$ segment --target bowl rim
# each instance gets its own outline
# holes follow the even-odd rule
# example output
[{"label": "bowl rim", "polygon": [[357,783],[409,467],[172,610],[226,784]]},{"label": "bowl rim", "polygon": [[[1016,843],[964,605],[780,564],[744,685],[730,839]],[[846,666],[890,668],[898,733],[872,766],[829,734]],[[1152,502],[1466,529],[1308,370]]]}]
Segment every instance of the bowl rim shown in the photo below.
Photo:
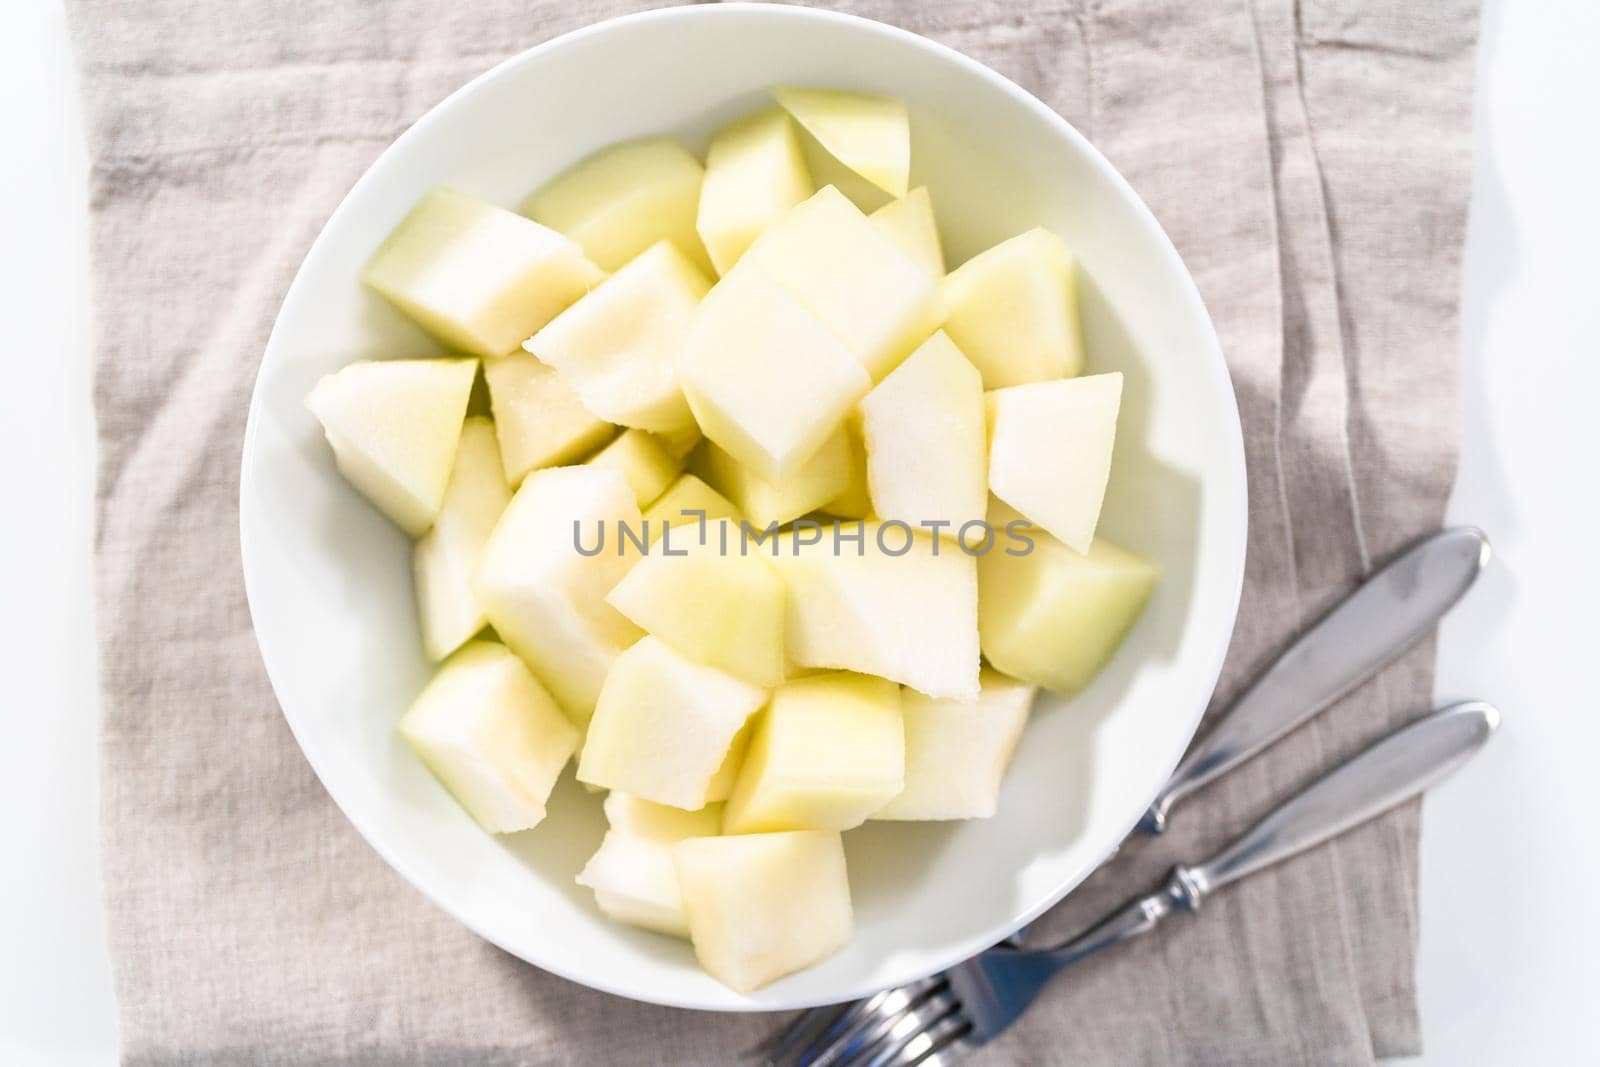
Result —
[{"label": "bowl rim", "polygon": [[[1211,400],[1225,415],[1226,464],[1236,472],[1238,490],[1233,524],[1238,543],[1224,587],[1228,590],[1227,625],[1212,639],[1204,691],[1197,691],[1181,743],[1169,756],[1156,790],[1169,778],[1194,737],[1216,687],[1236,624],[1243,586],[1248,535],[1248,473],[1236,397],[1221,341],[1191,273],[1153,212],[1123,176],[1087,138],[1055,110],[1003,74],[949,46],[901,27],[853,14],[786,4],[736,2],[659,8],[625,14],[571,30],[505,58],[432,105],[370,163],[322,225],[291,280],[273,321],[252,388],[240,460],[239,527],[241,563],[251,626],[274,697],[296,743],[332,801],[370,847],[418,893],[476,935],[518,959],[574,983],[631,1000],[676,1008],[707,1011],[766,1012],[807,1008],[858,999],[887,987],[874,983],[823,998],[801,997],[779,1004],[736,995],[729,1002],[643,991],[605,977],[578,973],[500,941],[470,917],[438,897],[415,871],[345,805],[319,760],[305,744],[281,697],[282,660],[271,655],[258,624],[257,598],[250,592],[268,579],[252,566],[254,537],[244,518],[244,500],[253,484],[250,461],[261,422],[263,372],[278,345],[284,310],[291,305],[311,262],[322,253],[330,231],[375,178],[384,159],[448,120],[454,103],[509,75],[518,67],[624,25],[737,16],[830,23],[928,51],[1000,89],[1013,103],[1034,113],[1083,154],[1095,171],[1131,205],[1137,219],[1153,234],[1158,251],[1181,279],[1185,302],[1202,326],[1209,350]],[[1088,866],[1061,881],[1051,893],[1014,913],[993,938],[971,939],[946,953],[936,966],[909,973],[891,985],[905,984],[944,970],[1015,933],[1056,905],[1115,854],[1159,792],[1154,792],[1128,820],[1125,828]]]}]

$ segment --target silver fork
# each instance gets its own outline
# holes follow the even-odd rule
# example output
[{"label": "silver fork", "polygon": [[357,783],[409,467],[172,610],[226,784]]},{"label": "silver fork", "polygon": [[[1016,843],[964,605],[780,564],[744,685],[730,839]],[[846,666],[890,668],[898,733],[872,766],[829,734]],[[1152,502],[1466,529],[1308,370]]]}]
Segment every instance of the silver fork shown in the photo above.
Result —
[{"label": "silver fork", "polygon": [[[1209,733],[1189,751],[1136,829],[1150,834],[1163,831],[1175,804],[1262,751],[1322,711],[1416,643],[1469,589],[1489,559],[1491,549],[1483,532],[1471,527],[1456,527],[1423,538],[1380,568],[1301,636],[1232,704]],[[753,1054],[770,1058],[782,1050],[799,1048],[806,1039],[838,1028],[839,1005],[807,1011]],[[908,986],[885,991],[850,1007],[861,1010],[928,994],[941,976],[934,976]],[[1025,927],[1005,943],[1013,947],[1020,945]]]},{"label": "silver fork", "polygon": [[811,1067],[938,1067],[955,1063],[1014,1023],[1058,973],[1074,963],[1147,932],[1173,911],[1195,911],[1213,891],[1321,844],[1415,796],[1447,776],[1479,750],[1498,725],[1498,712],[1488,704],[1470,701],[1437,711],[1388,736],[1299,792],[1207,862],[1176,867],[1163,887],[1132,901],[1080,936],[1054,948],[1034,950],[998,945],[942,974],[854,1003],[818,1034],[783,1040],[767,1054],[766,1063]]}]

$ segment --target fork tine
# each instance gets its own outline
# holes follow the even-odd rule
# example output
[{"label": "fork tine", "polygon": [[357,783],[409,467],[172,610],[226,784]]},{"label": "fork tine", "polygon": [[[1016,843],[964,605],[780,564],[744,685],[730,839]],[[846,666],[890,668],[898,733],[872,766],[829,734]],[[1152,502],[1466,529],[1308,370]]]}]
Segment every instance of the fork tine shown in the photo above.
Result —
[{"label": "fork tine", "polygon": [[791,1058],[782,1060],[775,1058],[769,1061],[776,1067],[830,1067],[861,1043],[863,1033],[874,1031],[881,1020],[895,1018],[943,982],[942,976],[933,976],[903,986],[885,990],[850,1005],[807,1045]]},{"label": "fork tine", "polygon": [[913,1039],[933,1024],[951,1013],[959,1010],[958,1003],[953,993],[946,988],[936,991],[920,1002],[878,1028],[873,1040],[862,1045],[840,1067],[880,1067],[889,1062]]},{"label": "fork tine", "polygon": [[942,983],[920,995],[899,1004],[897,1010],[881,1012],[868,1026],[863,1028],[847,1042],[841,1042],[833,1049],[827,1063],[827,1067],[861,1067],[875,1054],[885,1040],[903,1020],[929,999],[944,993],[948,986]]},{"label": "fork tine", "polygon": [[833,1024],[835,1020],[855,1008],[854,1004],[824,1006],[805,1010],[789,1023],[749,1050],[744,1056],[764,1065],[782,1064],[786,1055],[796,1048],[812,1041],[820,1031]]},{"label": "fork tine", "polygon": [[890,996],[901,991],[893,989],[881,991],[867,998],[841,1005],[811,1009],[786,1030],[779,1041],[767,1043],[756,1050],[763,1067],[810,1067],[845,1035],[852,1032]]},{"label": "fork tine", "polygon": [[909,987],[894,987],[875,994],[848,1007],[821,1036],[812,1054],[814,1059],[801,1062],[822,1067],[827,1063],[829,1050],[836,1047],[844,1047],[863,1030],[885,1014],[895,1014],[923,991]]},{"label": "fork tine", "polygon": [[949,1067],[970,1054],[977,1046],[965,1040],[972,1030],[971,1023],[958,1008],[909,1041],[898,1057],[885,1067]]}]

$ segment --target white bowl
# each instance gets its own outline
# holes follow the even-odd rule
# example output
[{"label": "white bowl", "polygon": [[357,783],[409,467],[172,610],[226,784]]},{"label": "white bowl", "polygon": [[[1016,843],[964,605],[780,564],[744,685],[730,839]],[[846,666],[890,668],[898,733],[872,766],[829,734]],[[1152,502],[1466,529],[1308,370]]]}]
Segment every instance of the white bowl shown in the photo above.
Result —
[{"label": "white bowl", "polygon": [[[977,62],[913,34],[857,18],[792,7],[741,5],[669,9],[609,21],[531,49],[473,81],[432,110],[380,157],[330,219],[294,279],[267,346],[252,401],[241,476],[241,538],[248,597],[265,665],[293,732],[328,791],[365,838],[411,883],[478,934],[530,963],[598,989],[646,1001],[701,1009],[770,1010],[842,1001],[937,971],[1003,938],[1059,900],[1113,851],[1176,765],[1211,695],[1235,617],[1247,536],[1241,428],[1220,347],[1195,287],[1166,236],[1127,184],[1080,134],[1032,96]],[[1037,224],[1056,230],[1080,258],[1090,367],[1128,375],[1115,464],[1102,530],[1163,565],[1161,589],[1110,669],[1077,699],[1041,698],[993,819],[949,824],[872,823],[845,836],[858,933],[838,956],[743,997],[702,973],[686,944],[605,921],[573,878],[602,835],[600,806],[566,775],[537,829],[502,839],[480,832],[396,737],[393,724],[430,672],[416,638],[407,540],[343,482],[302,398],[319,377],[355,359],[426,354],[434,347],[357,281],[361,264],[424,190],[442,181],[508,206],[584,154],[620,139],[668,130],[700,150],[714,125],[766,102],[771,84],[839,86],[892,94],[908,101],[913,121],[913,183],[931,187],[952,263]]]}]

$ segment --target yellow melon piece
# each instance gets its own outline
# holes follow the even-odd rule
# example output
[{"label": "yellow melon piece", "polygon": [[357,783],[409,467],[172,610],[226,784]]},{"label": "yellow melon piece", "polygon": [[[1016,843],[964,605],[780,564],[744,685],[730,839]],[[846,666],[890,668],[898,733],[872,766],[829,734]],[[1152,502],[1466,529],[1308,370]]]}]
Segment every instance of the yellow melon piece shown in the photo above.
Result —
[{"label": "yellow melon piece", "polygon": [[658,136],[621,142],[595,152],[540,187],[522,203],[523,214],[572,238],[601,269],[613,272],[658,241],[669,240],[704,271],[712,268],[695,226],[704,167],[687,149],[670,137]]},{"label": "yellow melon piece", "polygon": [[786,289],[853,353],[875,382],[880,380],[939,326],[944,314],[942,299],[935,282],[838,190],[829,185],[792,210],[762,235],[745,255],[745,264],[758,268]]},{"label": "yellow melon piece", "polygon": [[1075,261],[1058,236],[1044,229],[1034,229],[1004,242],[970,259],[948,275],[942,286],[947,309],[944,330],[982,374],[986,390],[1077,375],[1082,371],[1084,356],[1077,295]]},{"label": "yellow melon piece", "polygon": [[946,272],[943,249],[930,195],[926,187],[918,187],[899,200],[892,201],[872,213],[869,218],[879,230],[932,278],[941,280]]},{"label": "yellow melon piece", "polygon": [[903,694],[902,711],[905,733],[905,785],[902,791],[871,816],[879,820],[942,820],[992,817],[996,812],[1001,784],[1025,727],[1036,689],[987,668],[982,672],[980,697],[973,703],[931,698],[907,689]]},{"label": "yellow melon piece", "polygon": [[615,431],[615,427],[590,413],[573,390],[554,370],[527,353],[519,353],[485,361],[484,371],[502,455],[502,461],[509,483],[515,486],[532,470],[572,463],[605,442]]},{"label": "yellow melon piece", "polygon": [[697,959],[710,974],[739,993],[749,993],[781,977],[821,961],[847,944],[853,934],[853,918],[842,843],[838,833],[803,831],[799,832],[694,838],[673,845],[673,857]]},{"label": "yellow melon piece", "polygon": [[429,191],[393,231],[365,265],[363,280],[445,345],[486,358],[507,355],[554,316],[598,283],[605,275],[575,243],[555,231],[508,210],[442,186]]},{"label": "yellow melon piece", "polygon": [[737,523],[723,518],[710,525],[704,545],[694,535],[658,542],[651,554],[638,562],[608,595],[608,602],[637,625],[694,661],[721,669],[758,686],[772,687],[784,679],[784,642],[785,586],[772,564],[755,550],[741,551]]},{"label": "yellow melon piece", "polygon": [[1002,502],[994,501],[988,518],[998,537],[995,547],[978,560],[981,651],[996,669],[1023,681],[1069,695],[1082,689],[1101,671],[1135,624],[1156,587],[1159,571],[1154,564],[1098,536],[1085,554],[1073,551]]},{"label": "yellow melon piece", "polygon": [[734,505],[695,475],[683,474],[643,513],[652,541],[660,537],[662,532],[669,528],[687,527],[682,532],[671,534],[671,546],[675,550],[692,541],[699,542],[709,537],[708,525],[719,519],[730,519],[737,523],[742,517]]},{"label": "yellow melon piece", "polygon": [[796,471],[781,483],[775,484],[767,481],[714,445],[707,445],[701,466],[708,482],[731,501],[745,518],[758,529],[783,524],[822,507],[849,490],[854,466],[854,457],[846,429],[841,427]]},{"label": "yellow melon piece", "polygon": [[650,801],[692,811],[705,806],[710,785],[744,723],[766,700],[767,692],[718,669],[693,662],[653,636],[645,636],[617,658],[605,680],[578,765],[579,781],[628,793]]},{"label": "yellow melon piece", "polygon": [[657,500],[677,478],[682,468],[682,460],[669,455],[654,436],[633,428],[625,432],[589,459],[590,465],[614,468],[623,474],[641,509],[645,509]]},{"label": "yellow melon piece", "polygon": [[803,829],[844,830],[861,824],[900,792],[904,784],[904,738],[900,687],[884,679],[841,672],[794,679],[773,691],[769,705],[756,720],[743,765],[724,812],[724,829],[733,834]]},{"label": "yellow melon piece", "polygon": [[1080,554],[1090,550],[1109,477],[1124,375],[1115,372],[1069,379],[1025,384],[988,393],[990,433],[988,481],[991,492]]},{"label": "yellow melon piece", "polygon": [[679,384],[677,368],[695,309],[711,283],[673,244],[663,241],[649,248],[555,318],[524,344],[525,349],[556,370],[592,413],[607,421],[657,432],[682,432],[694,424]]},{"label": "yellow melon piece", "polygon": [[401,719],[397,729],[433,773],[487,832],[506,833],[532,828],[544,818],[546,801],[561,771],[577,746],[578,734],[524,664],[500,644],[474,640],[447,659]]},{"label": "yellow melon piece", "polygon": [[908,111],[904,102],[892,97],[832,89],[798,88],[777,88],[773,92],[780,105],[838,161],[895,198],[906,196],[911,155]]},{"label": "yellow melon piece", "polygon": [[787,114],[779,108],[769,108],[730,122],[712,134],[697,212],[697,231],[718,274],[726,275],[756,238],[779,217],[812,193],[813,187],[794,128]]},{"label": "yellow melon piece", "polygon": [[576,878],[576,882],[593,890],[598,908],[616,921],[687,939],[689,928],[672,856],[672,846],[685,839],[718,835],[720,828],[721,805],[710,805],[694,813],[659,805],[613,790],[603,803],[609,826],[600,847]]},{"label": "yellow melon piece", "polygon": [[477,365],[476,359],[432,359],[356,362],[320,380],[304,402],[321,423],[340,472],[382,512],[413,537],[422,535],[432,524],[441,508],[453,467]]},{"label": "yellow melon piece", "polygon": [[575,723],[584,724],[590,717],[613,660],[642,633],[603,599],[639,557],[622,539],[619,524],[640,532],[643,523],[633,494],[618,471],[586,465],[538,470],[525,480],[492,532],[480,558],[472,585],[486,616],[507,645],[530,665]]},{"label": "yellow melon piece", "polygon": [[[987,506],[986,419],[981,376],[943,332],[936,333],[873,390],[859,405],[866,453],[868,479],[874,511],[881,518],[899,520],[957,537],[965,525],[983,523]],[[968,534],[980,534],[980,527],[973,526]]]},{"label": "yellow melon piece", "polygon": [[[978,588],[975,560],[950,541],[917,532],[904,523],[842,523],[838,534],[826,529],[819,543],[806,545],[786,540],[774,558],[788,588],[785,634],[789,658],[798,666],[849,670],[891,679],[933,696],[972,699],[978,695]],[[858,535],[852,541],[838,535]]]},{"label": "yellow melon piece", "polygon": [[413,546],[413,574],[423,648],[431,659],[440,660],[487,625],[470,583],[484,545],[510,499],[492,422],[478,415],[465,421],[450,481],[435,525]]},{"label": "yellow melon piece", "polygon": [[767,482],[781,484],[810,459],[838,428],[871,383],[858,361],[818,320],[781,287],[757,270],[743,267],[720,280],[699,307],[679,371],[683,389],[704,435]]}]

